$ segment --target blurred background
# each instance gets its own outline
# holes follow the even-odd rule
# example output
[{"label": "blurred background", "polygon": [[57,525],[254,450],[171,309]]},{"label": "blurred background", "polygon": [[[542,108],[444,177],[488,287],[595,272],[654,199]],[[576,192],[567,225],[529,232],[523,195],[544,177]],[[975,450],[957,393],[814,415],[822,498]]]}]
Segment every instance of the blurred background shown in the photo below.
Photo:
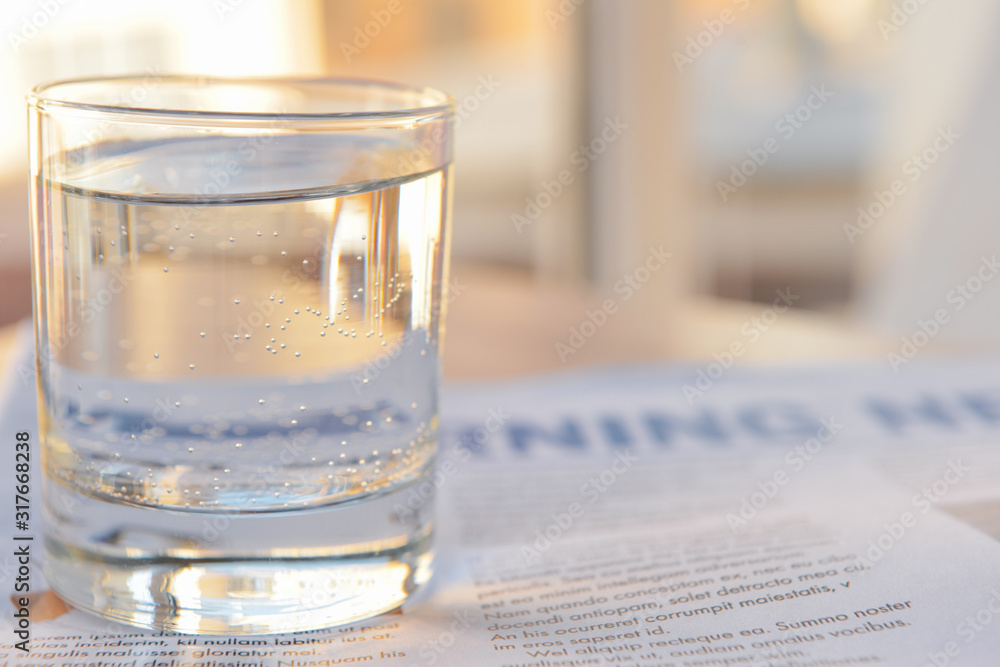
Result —
[{"label": "blurred background", "polygon": [[532,372],[584,364],[670,359],[800,360],[903,355],[910,349],[935,355],[990,349],[1000,334],[1000,285],[992,285],[994,253],[1000,245],[997,151],[1000,147],[1000,6],[988,0],[484,0],[144,0],[4,0],[0,22],[0,324],[14,323],[30,314],[25,92],[38,82],[71,77],[133,73],[362,76],[433,86],[449,92],[457,101],[455,198],[447,374],[457,378]]}]

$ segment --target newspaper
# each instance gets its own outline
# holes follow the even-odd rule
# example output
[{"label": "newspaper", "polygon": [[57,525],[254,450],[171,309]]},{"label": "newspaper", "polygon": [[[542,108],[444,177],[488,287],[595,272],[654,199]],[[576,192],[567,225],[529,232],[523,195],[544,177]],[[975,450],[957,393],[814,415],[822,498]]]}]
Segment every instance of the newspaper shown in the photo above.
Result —
[{"label": "newspaper", "polygon": [[[435,576],[431,585],[396,611],[368,621],[321,631],[254,637],[189,636],[128,628],[67,607],[49,591],[33,556],[22,569],[13,522],[15,487],[11,463],[4,462],[0,488],[12,515],[1,522],[0,590],[7,590],[0,625],[0,667],[323,667],[362,663],[426,667],[433,665],[555,666],[624,664],[649,666],[996,665],[1000,654],[1000,393],[1000,363],[910,365],[897,374],[876,364],[787,369],[731,369],[706,383],[705,369],[672,366],[605,369],[518,380],[446,387],[442,402],[441,460],[433,482],[439,497]],[[16,375],[17,361],[9,369],[0,427],[13,463],[17,432],[36,431],[32,394]]]}]

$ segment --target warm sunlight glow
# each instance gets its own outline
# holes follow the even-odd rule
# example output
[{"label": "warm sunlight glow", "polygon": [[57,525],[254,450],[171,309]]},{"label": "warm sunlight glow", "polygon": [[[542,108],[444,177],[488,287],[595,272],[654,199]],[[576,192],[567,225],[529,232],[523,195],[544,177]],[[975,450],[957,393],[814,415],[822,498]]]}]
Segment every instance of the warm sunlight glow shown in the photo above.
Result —
[{"label": "warm sunlight glow", "polygon": [[870,19],[874,5],[874,0],[797,0],[796,5],[802,20],[807,29],[819,38],[832,43],[839,43],[848,41],[855,37]]}]

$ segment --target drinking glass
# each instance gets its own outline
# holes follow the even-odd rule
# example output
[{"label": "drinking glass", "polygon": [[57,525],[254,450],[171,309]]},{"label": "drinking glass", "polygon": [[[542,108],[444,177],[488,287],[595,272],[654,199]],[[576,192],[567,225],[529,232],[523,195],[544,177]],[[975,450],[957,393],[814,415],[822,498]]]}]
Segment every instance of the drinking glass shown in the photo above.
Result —
[{"label": "drinking glass", "polygon": [[226,79],[151,75],[67,81],[38,86],[29,96],[34,306],[43,480],[44,572],[53,590],[75,606],[128,624],[186,633],[257,634],[322,628],[372,616],[399,606],[431,576],[432,497],[409,497],[433,465],[437,443],[439,366],[450,210],[452,99],[436,90],[351,79]]}]

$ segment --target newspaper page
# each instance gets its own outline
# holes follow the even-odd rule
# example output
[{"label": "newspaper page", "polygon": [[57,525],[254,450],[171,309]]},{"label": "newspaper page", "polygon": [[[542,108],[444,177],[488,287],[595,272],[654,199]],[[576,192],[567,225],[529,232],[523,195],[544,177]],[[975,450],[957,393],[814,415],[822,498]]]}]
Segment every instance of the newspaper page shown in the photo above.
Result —
[{"label": "newspaper page", "polygon": [[894,374],[872,364],[792,370],[732,370],[710,383],[703,368],[615,368],[520,380],[447,387],[442,402],[441,458],[434,479],[412,488],[401,513],[421,505],[435,492],[438,517],[435,576],[432,584],[395,612],[349,626],[286,635],[226,637],[190,636],[128,628],[68,607],[48,590],[40,570],[37,522],[27,534],[15,529],[15,434],[36,432],[31,374],[21,361],[8,370],[0,432],[8,442],[0,487],[9,516],[1,521],[0,589],[6,592],[0,621],[0,667],[324,667],[361,663],[422,667],[436,665],[555,666],[625,664],[651,666],[996,665],[1000,650],[1000,453],[996,445],[1000,421],[1000,364],[931,364]]}]

